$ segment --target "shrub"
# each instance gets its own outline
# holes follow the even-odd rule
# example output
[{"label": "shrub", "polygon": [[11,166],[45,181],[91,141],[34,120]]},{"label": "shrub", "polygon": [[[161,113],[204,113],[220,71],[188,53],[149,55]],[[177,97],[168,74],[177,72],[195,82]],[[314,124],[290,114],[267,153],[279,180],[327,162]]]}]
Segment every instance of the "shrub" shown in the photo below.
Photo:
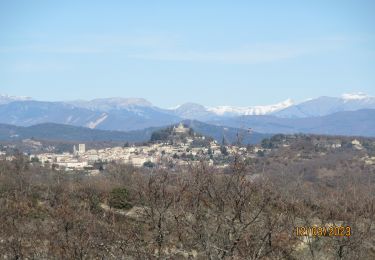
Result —
[{"label": "shrub", "polygon": [[154,163],[150,161],[145,161],[147,162],[144,162],[143,166],[145,167],[152,168],[156,165]]},{"label": "shrub", "polygon": [[128,209],[132,208],[132,206],[128,201],[128,190],[125,188],[114,188],[110,193],[109,202],[109,206],[118,209]]}]

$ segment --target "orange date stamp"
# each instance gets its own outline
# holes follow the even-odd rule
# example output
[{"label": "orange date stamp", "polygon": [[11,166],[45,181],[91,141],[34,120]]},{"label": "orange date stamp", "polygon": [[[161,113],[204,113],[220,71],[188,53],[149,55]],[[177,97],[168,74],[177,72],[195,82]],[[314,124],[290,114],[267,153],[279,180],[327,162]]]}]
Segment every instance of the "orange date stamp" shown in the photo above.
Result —
[{"label": "orange date stamp", "polygon": [[350,237],[352,233],[351,227],[349,226],[299,226],[294,228],[294,232],[293,233],[297,236],[305,236],[316,237],[320,236],[321,237],[325,236],[332,237]]}]

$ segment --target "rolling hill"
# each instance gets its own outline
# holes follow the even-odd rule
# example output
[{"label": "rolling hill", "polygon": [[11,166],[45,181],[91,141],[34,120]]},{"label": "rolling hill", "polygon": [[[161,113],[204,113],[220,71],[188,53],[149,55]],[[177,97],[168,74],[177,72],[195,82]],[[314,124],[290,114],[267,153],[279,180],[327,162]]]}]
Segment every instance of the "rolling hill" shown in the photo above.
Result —
[{"label": "rolling hill", "polygon": [[[127,131],[129,132],[101,130],[75,126],[51,123],[45,123],[27,127],[23,127],[5,124],[0,124],[0,141],[12,141],[26,139],[30,139],[54,141],[98,142],[101,141],[126,142],[144,142],[149,141],[153,132],[165,127],[154,127],[141,130]],[[198,121],[187,120],[182,123],[194,129],[194,131],[203,135],[212,137],[219,142],[221,142],[224,136],[226,142],[231,143],[235,142],[237,137],[237,133],[239,133],[244,144],[251,143],[259,143],[262,139],[270,136],[269,134],[249,133],[243,130],[230,127],[216,126],[203,123]]]}]

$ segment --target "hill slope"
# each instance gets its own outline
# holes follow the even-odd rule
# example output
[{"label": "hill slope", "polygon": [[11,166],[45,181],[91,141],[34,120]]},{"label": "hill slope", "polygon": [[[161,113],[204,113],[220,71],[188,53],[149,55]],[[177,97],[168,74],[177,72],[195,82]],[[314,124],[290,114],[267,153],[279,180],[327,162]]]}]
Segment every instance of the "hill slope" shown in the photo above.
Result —
[{"label": "hill slope", "polygon": [[17,140],[32,138],[40,140],[65,141],[81,141],[85,142],[92,141],[119,141],[138,142],[147,141],[148,135],[152,135],[147,130],[126,132],[98,130],[81,127],[51,123],[45,123],[27,127],[23,127],[3,124],[0,124],[0,140],[6,141]]},{"label": "hill slope", "polygon": [[[15,125],[0,124],[0,140],[5,141],[19,140],[33,138],[39,140],[62,141],[77,141],[88,142],[103,141],[126,142],[144,142],[149,141],[153,132],[165,127],[154,127],[145,129],[126,132],[102,130],[51,123],[45,123],[27,127],[13,126]],[[198,133],[203,135],[212,137],[221,143],[223,135],[226,141],[231,143],[236,141],[237,133],[240,133],[243,138],[243,143],[258,143],[264,138],[271,136],[267,134],[252,133],[251,135],[242,130],[234,128],[210,125],[196,121],[187,120],[183,123],[192,128]]]}]

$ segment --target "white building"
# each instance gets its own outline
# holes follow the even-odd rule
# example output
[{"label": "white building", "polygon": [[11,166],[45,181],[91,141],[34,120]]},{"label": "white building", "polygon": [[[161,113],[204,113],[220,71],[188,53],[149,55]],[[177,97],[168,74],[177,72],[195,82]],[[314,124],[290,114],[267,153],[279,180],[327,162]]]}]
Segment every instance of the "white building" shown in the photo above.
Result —
[{"label": "white building", "polygon": [[362,144],[356,139],[354,139],[351,143],[355,149],[359,150],[363,149]]},{"label": "white building", "polygon": [[186,128],[181,122],[178,126],[173,128],[173,131],[176,133],[188,133],[189,129],[190,128]]},{"label": "white building", "polygon": [[78,152],[81,154],[85,153],[86,150],[85,145],[86,144],[79,144]]},{"label": "white building", "polygon": [[88,166],[88,165],[87,161],[77,162],[79,161],[73,162],[75,161],[67,161],[69,162],[64,162],[58,163],[58,165],[66,168],[75,169],[83,169],[83,168]]}]

